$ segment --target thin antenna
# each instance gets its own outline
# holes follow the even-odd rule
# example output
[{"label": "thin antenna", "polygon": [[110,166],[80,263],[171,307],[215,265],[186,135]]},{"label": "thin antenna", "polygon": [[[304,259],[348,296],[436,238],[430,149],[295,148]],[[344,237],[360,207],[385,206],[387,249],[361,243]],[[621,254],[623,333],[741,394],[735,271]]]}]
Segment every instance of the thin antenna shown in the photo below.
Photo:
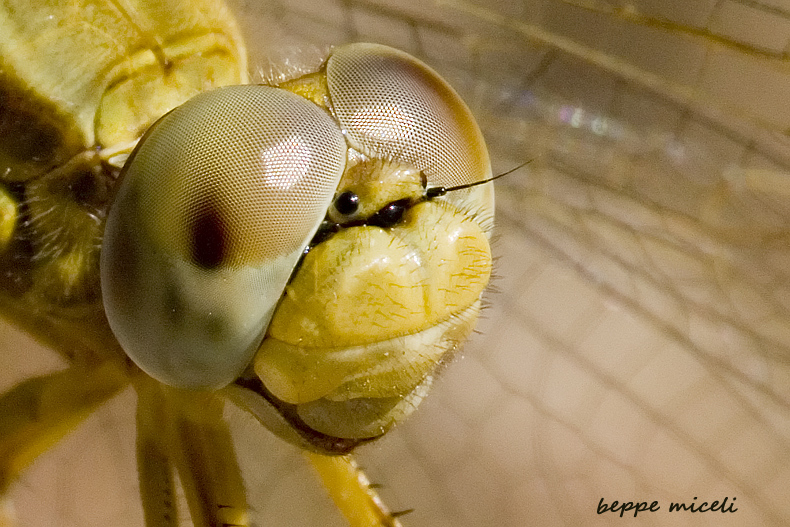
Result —
[{"label": "thin antenna", "polygon": [[466,189],[491,182],[495,180],[510,174],[522,168],[534,160],[531,159],[505,172],[487,179],[475,182],[452,187],[434,187],[426,189],[426,194],[425,199],[428,200],[444,195],[448,192]]}]

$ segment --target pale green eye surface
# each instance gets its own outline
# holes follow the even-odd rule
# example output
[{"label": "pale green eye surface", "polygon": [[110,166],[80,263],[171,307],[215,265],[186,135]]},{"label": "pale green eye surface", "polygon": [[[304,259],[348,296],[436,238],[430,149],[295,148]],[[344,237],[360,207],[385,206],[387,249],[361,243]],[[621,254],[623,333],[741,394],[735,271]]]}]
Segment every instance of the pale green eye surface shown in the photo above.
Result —
[{"label": "pale green eye surface", "polygon": [[[360,450],[362,461],[392,507],[416,510],[402,519],[409,526],[536,526],[645,524],[658,526],[787,525],[790,517],[786,496],[790,483],[788,440],[786,257],[788,81],[784,60],[788,15],[777,2],[632,2],[628,5],[548,0],[532,2],[478,2],[485,10],[471,13],[427,2],[246,2],[249,8],[271,8],[274,15],[244,13],[248,36],[261,29],[261,42],[281,34],[275,58],[291,56],[295,48],[361,40],[380,41],[414,53],[438,69],[460,91],[477,116],[491,147],[495,173],[534,158],[528,177],[504,178],[498,190],[498,292],[463,360],[450,367],[418,412],[376,445]],[[24,525],[92,526],[143,525],[135,480],[133,398],[127,392],[27,472],[13,494]],[[232,417],[258,525],[343,526],[298,453],[236,414]],[[16,380],[61,367],[48,352],[9,338],[3,356]],[[637,518],[594,512],[599,500],[659,500],[662,511]],[[736,513],[668,513],[669,502],[737,497]],[[572,49],[545,36],[563,37],[583,47]]]},{"label": "pale green eye surface", "polygon": [[146,135],[124,170],[118,193],[110,209],[102,250],[102,295],[110,325],[127,354],[147,373],[168,385],[196,388],[217,388],[234,380],[250,361],[295,264],[323,218],[345,164],[345,144],[339,129],[326,113],[292,93],[263,86],[225,87],[197,96],[164,117]]},{"label": "pale green eye surface", "polygon": [[[425,172],[431,185],[450,187],[490,177],[490,163],[487,149],[477,124],[463,101],[447,83],[426,66],[401,51],[373,44],[343,47],[333,52],[326,65],[328,88],[336,116],[345,130],[350,144],[366,155],[394,156]],[[485,215],[493,216],[493,193],[490,186],[481,186],[468,191],[450,193],[447,198]]]}]

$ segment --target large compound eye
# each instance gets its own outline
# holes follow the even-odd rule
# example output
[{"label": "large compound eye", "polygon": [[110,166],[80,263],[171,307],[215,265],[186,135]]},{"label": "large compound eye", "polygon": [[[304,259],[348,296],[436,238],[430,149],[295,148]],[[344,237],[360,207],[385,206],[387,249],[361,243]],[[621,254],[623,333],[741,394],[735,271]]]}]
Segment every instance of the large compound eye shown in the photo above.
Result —
[{"label": "large compound eye", "polygon": [[[389,47],[373,44],[352,44],[335,49],[326,64],[327,83],[333,109],[351,146],[372,157],[393,158],[411,165],[427,174],[429,186],[451,187],[489,178],[491,174],[489,156],[481,133],[472,114],[460,97],[434,70],[408,54]],[[491,185],[483,185],[468,190],[451,193],[446,197],[461,208],[488,217],[493,216],[493,193]]]},{"label": "large compound eye", "polygon": [[260,86],[234,86],[201,94],[165,116],[146,134],[128,162],[107,222],[101,260],[102,294],[109,323],[127,354],[146,372],[169,385],[194,388],[217,388],[230,382],[250,363],[294,266],[325,215],[345,166],[346,145],[336,123],[316,105],[283,90]]}]

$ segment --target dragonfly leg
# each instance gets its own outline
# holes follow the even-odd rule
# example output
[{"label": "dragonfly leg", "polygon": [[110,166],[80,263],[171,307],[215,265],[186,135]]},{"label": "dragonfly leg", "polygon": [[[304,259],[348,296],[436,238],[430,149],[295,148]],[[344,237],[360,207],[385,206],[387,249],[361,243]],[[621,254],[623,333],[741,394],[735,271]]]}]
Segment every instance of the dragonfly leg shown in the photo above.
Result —
[{"label": "dragonfly leg", "polygon": [[[39,377],[32,378],[22,382],[0,396],[0,501],[23,470],[27,467],[41,454],[53,447],[56,443],[73,430],[99,407],[116,394],[127,384],[128,378],[115,364],[109,362],[95,367],[73,366],[65,370]],[[2,526],[2,509],[0,509],[0,526]]]},{"label": "dragonfly leg", "polygon": [[364,473],[351,455],[339,456],[326,456],[308,451],[303,451],[304,455],[317,472],[335,504],[348,521],[351,527],[400,527],[401,523],[382,501]]}]

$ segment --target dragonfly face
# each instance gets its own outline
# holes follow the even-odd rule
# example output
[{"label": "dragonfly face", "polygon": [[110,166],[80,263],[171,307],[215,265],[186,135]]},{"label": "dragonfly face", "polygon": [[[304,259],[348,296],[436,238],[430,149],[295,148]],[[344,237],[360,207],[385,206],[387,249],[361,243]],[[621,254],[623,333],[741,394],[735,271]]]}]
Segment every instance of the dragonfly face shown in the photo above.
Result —
[{"label": "dragonfly face", "polygon": [[[476,114],[491,147],[495,172],[536,157],[528,178],[505,179],[498,197],[498,296],[483,318],[485,337],[474,339],[464,358],[447,371],[417,414],[359,455],[394,507],[416,509],[403,520],[410,525],[519,525],[620,524],[624,519],[595,514],[595,506],[604,495],[656,497],[663,508],[649,518],[655,525],[787,524],[786,375],[781,301],[787,266],[780,265],[786,220],[782,187],[765,184],[788,167],[781,138],[786,126],[786,76],[781,66],[781,30],[739,29],[747,21],[783,25],[784,15],[768,3],[697,4],[665,2],[633,3],[633,9],[596,13],[568,2],[486,3],[486,11],[469,16],[424,2],[387,4],[351,1],[340,10],[333,2],[309,7],[328,14],[320,20],[301,4],[273,2],[285,50],[355,40],[380,40],[425,57],[463,92]],[[120,525],[118,510],[137,510],[135,483],[118,475],[135,472],[129,397],[77,432],[80,436],[41,460],[14,493],[26,518],[38,518],[48,510],[64,525]],[[236,415],[241,458],[262,525],[343,525],[319,490],[309,487],[310,473],[278,443]],[[587,56],[573,55],[512,29],[518,24],[536,24],[552,34],[565,36],[658,77],[649,78],[611,69]],[[666,503],[703,496],[737,496],[738,513],[682,517],[666,512]],[[17,372],[44,355],[15,344]],[[677,24],[678,32],[638,17],[645,14]],[[241,21],[266,28],[266,19],[244,14]],[[67,481],[72,492],[56,491],[54,481]],[[507,19],[479,21],[492,12]],[[68,478],[74,471],[94,477]],[[116,445],[131,453],[121,458]]]},{"label": "dragonfly face", "polygon": [[[280,403],[293,405],[301,425],[331,437],[366,439],[378,437],[417,407],[432,383],[434,371],[472,330],[492,264],[488,245],[494,196],[489,189],[458,189],[445,198],[430,198],[429,189],[483,182],[490,174],[487,151],[471,114],[452,89],[430,69],[404,53],[383,46],[356,44],[334,50],[321,70],[276,88],[264,86],[225,87],[193,98],[155,123],[127,162],[107,223],[102,251],[102,292],[109,323],[127,354],[147,373],[170,386],[219,389],[243,374],[256,352],[255,371],[265,390]],[[334,212],[324,219],[332,199]]]}]

